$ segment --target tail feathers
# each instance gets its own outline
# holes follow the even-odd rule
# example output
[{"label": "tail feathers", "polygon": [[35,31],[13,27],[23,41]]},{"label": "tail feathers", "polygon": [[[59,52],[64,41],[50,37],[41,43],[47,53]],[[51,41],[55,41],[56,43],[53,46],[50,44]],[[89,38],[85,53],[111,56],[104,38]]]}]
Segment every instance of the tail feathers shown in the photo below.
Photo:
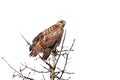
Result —
[{"label": "tail feathers", "polygon": [[47,48],[43,50],[42,50],[40,46],[38,47],[31,47],[29,48],[31,52],[29,55],[31,58],[31,56],[36,57],[40,52],[44,52],[43,53],[42,59],[44,60],[48,60],[47,59],[49,56],[51,52],[51,48]]},{"label": "tail feathers", "polygon": [[39,54],[37,52],[33,52],[33,51],[29,54],[30,58],[31,56],[35,57]]},{"label": "tail feathers", "polygon": [[29,54],[30,58],[31,56],[36,57],[39,53],[40,51],[37,50],[33,48],[31,49],[31,53]]},{"label": "tail feathers", "polygon": [[40,45],[38,44],[34,45],[33,45],[29,47],[29,51],[31,51],[30,56],[36,57],[41,51],[42,49]]},{"label": "tail feathers", "polygon": [[30,52],[32,50],[32,46],[30,46],[29,49]]}]

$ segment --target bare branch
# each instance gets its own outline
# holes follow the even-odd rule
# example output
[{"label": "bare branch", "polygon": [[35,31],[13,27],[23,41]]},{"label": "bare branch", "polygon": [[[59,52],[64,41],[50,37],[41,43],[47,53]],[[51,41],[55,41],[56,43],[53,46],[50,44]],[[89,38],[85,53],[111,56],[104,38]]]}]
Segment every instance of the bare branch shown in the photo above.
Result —
[{"label": "bare branch", "polygon": [[69,77],[66,79],[61,78],[61,79],[57,76],[55,77],[59,80],[68,80],[72,77]]},{"label": "bare branch", "polygon": [[69,50],[68,54],[69,54],[73,47],[75,42],[75,39],[74,39],[72,44]]},{"label": "bare branch", "polygon": [[39,54],[39,58],[41,58],[41,60],[47,64],[51,69],[52,67],[50,63],[48,63],[45,59],[44,61],[40,55]]},{"label": "bare branch", "polygon": [[23,35],[21,33],[21,37],[25,40],[27,44],[31,46],[31,45]]},{"label": "bare branch", "polygon": [[43,74],[42,73],[43,79],[44,80],[45,80],[45,78]]},{"label": "bare branch", "polygon": [[[29,77],[29,76],[31,73],[30,71],[28,74],[28,76],[24,76],[23,74],[24,70],[25,72],[27,68],[28,71],[28,69],[34,72],[39,73],[41,74],[42,72],[42,78],[43,76],[42,80],[46,80],[45,79],[44,73],[50,73],[50,80],[56,80],[54,79],[63,80],[69,80],[70,78],[70,77],[66,79],[63,78],[63,74],[74,74],[74,72],[67,72],[66,67],[68,63],[69,57],[70,52],[75,50],[72,49],[73,48],[75,41],[75,39],[74,39],[72,44],[70,48],[70,49],[66,50],[68,49],[64,49],[64,44],[66,36],[66,29],[65,31],[61,45],[60,51],[56,51],[57,57],[54,55],[53,54],[51,59],[51,57],[47,60],[43,60],[41,56],[39,54],[39,58],[35,58],[37,59],[35,60],[40,59],[47,65],[49,66],[46,67],[42,65],[41,66],[47,70],[45,71],[40,71],[34,68],[30,67],[26,64],[20,64],[24,67],[20,68],[20,70],[17,70],[10,65],[2,56],[2,58],[8,65],[13,71],[14,69],[13,78],[17,76],[23,79],[24,80],[34,80],[34,79]],[[58,68],[57,63],[58,65],[58,61],[59,61],[61,56],[63,56],[65,59],[65,61],[62,69]],[[27,44],[31,46],[31,45],[25,38],[21,33],[21,37],[25,40]]]},{"label": "bare branch", "polygon": [[70,74],[76,74],[73,72],[66,72],[66,71],[63,73]]},{"label": "bare branch", "polygon": [[48,71],[49,71],[51,70],[46,67],[42,65],[41,66]]},{"label": "bare branch", "polygon": [[[57,74],[62,72],[64,70],[61,70],[61,69],[57,67],[57,69],[60,71],[54,72]],[[64,73],[69,74],[74,74],[74,72],[70,72],[64,71]]]},{"label": "bare branch", "polygon": [[39,73],[49,73],[49,71],[39,71],[26,65],[22,64],[21,65],[31,70],[32,71]]},{"label": "bare branch", "polygon": [[21,73],[11,66],[4,58],[4,57],[1,58],[7,63],[10,68],[16,72],[21,75]]},{"label": "bare branch", "polygon": [[15,76],[18,76],[24,79],[33,80],[35,79],[31,78],[25,76],[14,68],[4,59],[4,57],[1,58],[8,64],[8,65],[11,69],[15,71],[14,73],[15,74],[15,72],[19,74],[18,75],[13,75],[13,79]]},{"label": "bare branch", "polygon": [[62,44],[60,52],[60,56],[59,54],[55,64],[54,69],[56,68],[58,62],[61,55],[64,43],[66,35],[66,31],[65,29],[65,34],[64,35]]},{"label": "bare branch", "polygon": [[65,64],[61,74],[60,79],[62,78],[64,71],[65,73],[65,68],[66,68],[68,57],[68,53],[66,56]]},{"label": "bare branch", "polygon": [[72,44],[67,55],[66,56],[65,64],[61,74],[60,79],[62,78],[63,74],[64,72],[65,74],[65,69],[67,65],[68,57],[69,54],[72,49],[73,45],[74,45],[75,39],[74,39]]},{"label": "bare branch", "polygon": [[[63,51],[56,51],[59,52],[65,52],[70,50],[62,50]],[[71,51],[75,51],[73,50],[71,50]]]}]

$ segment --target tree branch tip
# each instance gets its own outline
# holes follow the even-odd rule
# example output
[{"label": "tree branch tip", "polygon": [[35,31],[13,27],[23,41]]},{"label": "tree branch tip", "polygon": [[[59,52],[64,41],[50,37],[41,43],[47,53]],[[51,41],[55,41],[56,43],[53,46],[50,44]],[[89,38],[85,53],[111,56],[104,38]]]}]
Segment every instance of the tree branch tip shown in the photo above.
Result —
[{"label": "tree branch tip", "polygon": [[3,57],[0,58],[2,59],[6,62],[5,58]]},{"label": "tree branch tip", "polygon": [[4,59],[4,57],[0,57],[3,59]]},{"label": "tree branch tip", "polygon": [[31,45],[27,40],[22,34],[20,34],[21,36],[30,47]]}]

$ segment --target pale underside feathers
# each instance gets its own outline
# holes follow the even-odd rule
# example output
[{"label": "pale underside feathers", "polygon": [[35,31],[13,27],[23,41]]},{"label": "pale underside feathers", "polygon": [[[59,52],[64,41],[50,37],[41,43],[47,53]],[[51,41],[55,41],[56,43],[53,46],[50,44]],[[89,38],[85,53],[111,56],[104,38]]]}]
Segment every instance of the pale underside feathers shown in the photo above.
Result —
[{"label": "pale underside feathers", "polygon": [[50,27],[49,28],[44,30],[44,31],[40,33],[33,39],[32,44],[29,49],[30,49],[31,52],[30,55],[31,56],[35,57],[36,56],[40,53],[43,53],[42,59],[44,60],[48,60],[47,59],[52,51],[55,50],[56,50],[56,48],[60,43],[62,36],[62,35],[64,31],[64,29],[63,29],[66,23],[64,20],[61,20],[59,21],[54,25]]}]

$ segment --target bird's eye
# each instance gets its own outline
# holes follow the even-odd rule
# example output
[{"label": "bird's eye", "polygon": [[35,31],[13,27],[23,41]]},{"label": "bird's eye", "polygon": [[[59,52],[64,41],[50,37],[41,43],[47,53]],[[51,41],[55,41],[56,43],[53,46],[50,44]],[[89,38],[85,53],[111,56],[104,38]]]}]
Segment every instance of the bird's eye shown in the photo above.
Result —
[{"label": "bird's eye", "polygon": [[62,21],[59,23],[64,23]]}]

